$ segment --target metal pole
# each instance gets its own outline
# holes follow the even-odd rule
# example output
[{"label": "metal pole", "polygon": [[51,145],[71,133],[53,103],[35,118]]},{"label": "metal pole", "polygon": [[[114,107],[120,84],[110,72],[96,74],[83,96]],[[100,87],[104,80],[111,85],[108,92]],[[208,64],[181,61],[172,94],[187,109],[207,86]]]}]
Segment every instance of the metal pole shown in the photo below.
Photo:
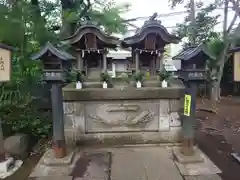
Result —
[{"label": "metal pole", "polygon": [[1,124],[1,118],[0,121],[0,162],[2,162],[6,160],[5,151],[4,147],[3,134]]},{"label": "metal pole", "polygon": [[58,158],[63,158],[66,154],[66,148],[64,130],[64,123],[63,114],[64,116],[63,109],[63,104],[62,89],[60,84],[55,83],[53,84],[52,85],[51,94],[52,102],[52,106],[53,124],[53,148],[55,153],[55,157]]},{"label": "metal pole", "polygon": [[189,156],[193,155],[194,151],[193,147],[194,145],[194,128],[196,120],[195,116],[196,106],[196,98],[197,84],[194,82],[189,83],[188,89],[187,87],[184,96],[184,108],[183,117],[182,123],[183,123],[182,127],[183,135],[183,142],[181,151],[184,155]]}]

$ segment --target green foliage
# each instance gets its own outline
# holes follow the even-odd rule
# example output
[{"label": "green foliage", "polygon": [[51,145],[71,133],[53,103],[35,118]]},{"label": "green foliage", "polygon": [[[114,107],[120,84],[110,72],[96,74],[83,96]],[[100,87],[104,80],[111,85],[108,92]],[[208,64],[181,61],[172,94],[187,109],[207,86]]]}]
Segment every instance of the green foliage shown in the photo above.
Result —
[{"label": "green foliage", "polygon": [[81,7],[80,1],[76,1],[75,3],[77,8],[68,9],[64,11],[64,16],[65,20],[78,26],[83,22],[87,20],[90,20],[98,23],[100,27],[102,27],[106,32],[110,34],[113,33],[119,33],[126,32],[127,28],[126,23],[124,23],[124,19],[121,17],[123,13],[127,12],[129,9],[130,4],[118,4],[113,0],[95,0],[91,5],[91,6],[84,15],[82,14],[83,8],[84,7]]},{"label": "green foliage", "polygon": [[[88,18],[97,22],[109,33],[116,32],[122,32],[127,29],[120,14],[128,10],[128,5],[119,6],[114,1],[110,0],[106,1],[100,0],[91,1],[90,9],[84,12],[85,3],[81,0],[71,1],[73,3],[66,9],[62,5],[67,2],[71,2],[67,0],[56,1],[36,0],[27,1],[21,0],[17,1],[0,1],[0,24],[2,25],[0,29],[0,42],[5,43],[16,48],[18,50],[13,52],[12,65],[12,76],[10,82],[0,83],[0,116],[2,120],[4,135],[10,135],[16,132],[20,132],[27,133],[31,136],[40,137],[47,136],[51,131],[51,120],[50,113],[39,112],[39,104],[45,97],[42,93],[38,93],[45,85],[42,80],[42,76],[41,67],[39,63],[34,62],[29,58],[33,52],[38,51],[48,40],[54,44],[59,44],[61,24],[64,26],[65,22],[77,25]],[[69,76],[76,81],[76,72],[71,72]],[[106,74],[104,78],[109,80]],[[83,77],[81,73],[81,78]]]},{"label": "green foliage", "polygon": [[100,74],[100,78],[102,82],[110,83],[112,78],[111,77],[108,73],[109,72],[104,72]]},{"label": "green foliage", "polygon": [[[97,22],[104,28],[107,33],[113,33],[111,32],[117,33],[121,33],[126,32],[127,28],[126,23],[124,23],[124,20],[121,16],[121,15],[129,10],[129,4],[116,4],[116,2],[111,0],[102,0],[95,4],[95,6],[88,12],[89,18],[90,16],[92,20]],[[97,8],[97,6],[99,7],[100,4],[104,4],[104,6],[102,6],[102,8]]]},{"label": "green foliage", "polygon": [[0,114],[2,118],[2,127],[4,135],[5,136],[12,135],[10,134],[17,133],[26,133],[35,138],[45,138],[49,136],[52,128],[52,123],[51,119],[50,114],[49,112],[41,112],[35,109],[30,106],[25,107],[9,106],[4,106],[6,107],[2,108]]},{"label": "green foliage", "polygon": [[211,38],[207,43],[207,48],[210,49],[211,53],[216,57],[218,57],[220,55],[224,48],[224,43],[222,39],[218,37],[214,38]]},{"label": "green foliage", "polygon": [[[193,35],[190,30],[191,28],[191,20],[190,15],[191,17],[190,10],[190,4],[188,3],[186,7],[189,12],[189,13],[185,18],[183,23],[179,24],[177,24],[177,29],[176,27],[175,32],[180,38],[186,37],[188,38],[189,44],[199,44],[202,42],[208,41],[210,38],[219,36],[218,33],[214,32],[214,28],[218,23],[218,19],[220,15],[216,15],[214,16],[210,13],[212,13],[215,8],[216,10],[217,5],[213,4],[211,4],[204,8],[202,3],[196,5],[201,9],[197,12],[196,17],[196,21],[194,29],[195,33]],[[190,42],[194,39],[193,36],[195,37],[195,42]]]},{"label": "green foliage", "polygon": [[158,73],[160,81],[162,81],[168,79],[171,75],[169,72],[164,69],[165,70],[163,70]]},{"label": "green foliage", "polygon": [[5,135],[10,135],[13,133],[18,132],[27,133],[32,136],[37,137],[46,137],[49,133],[51,129],[51,121],[49,117],[49,113],[42,113],[37,111],[37,106],[33,103],[43,97],[38,97],[36,92],[38,88],[41,88],[41,70],[40,66],[36,63],[27,59],[23,59],[14,57],[12,65],[13,66],[12,77],[11,81],[7,83],[2,83],[0,87],[0,116],[2,120],[3,131]]},{"label": "green foliage", "polygon": [[84,74],[83,73],[78,71],[79,70],[72,69],[69,73],[69,77],[68,78],[70,82],[77,82],[78,79],[80,82],[84,82]]},{"label": "green foliage", "polygon": [[137,71],[137,72],[132,75],[134,76],[132,76],[135,81],[138,82],[138,81],[142,82],[144,77],[144,73],[140,71]]}]

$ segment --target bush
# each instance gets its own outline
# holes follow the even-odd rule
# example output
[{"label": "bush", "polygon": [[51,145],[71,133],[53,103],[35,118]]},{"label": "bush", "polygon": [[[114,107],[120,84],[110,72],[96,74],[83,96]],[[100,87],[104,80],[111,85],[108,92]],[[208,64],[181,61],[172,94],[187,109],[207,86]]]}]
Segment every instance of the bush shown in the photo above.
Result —
[{"label": "bush", "polygon": [[42,112],[32,107],[19,108],[15,107],[11,106],[13,107],[8,107],[2,108],[0,114],[2,122],[2,127],[4,136],[9,136],[15,133],[23,133],[27,134],[31,137],[39,139],[41,138],[45,138],[49,136],[52,128],[52,123],[50,115],[50,112]]},{"label": "bush", "polygon": [[103,72],[102,74],[101,72],[100,78],[102,82],[110,83],[111,81],[111,76],[107,73],[109,72]]},{"label": "bush", "polygon": [[8,136],[17,133],[23,133],[27,134],[32,137],[38,138],[44,138],[49,135],[49,132],[51,132],[52,123],[50,120],[50,113],[44,113],[40,111],[39,101],[35,104],[36,100],[44,101],[44,96],[41,88],[43,83],[41,80],[42,75],[40,66],[32,61],[28,59],[23,59],[14,57],[12,64],[12,76],[10,81],[5,83],[0,84],[0,115],[2,122],[3,132],[4,136]]},{"label": "bush", "polygon": [[165,70],[163,70],[158,73],[160,80],[161,81],[168,79],[171,75],[169,72],[164,69]]},{"label": "bush", "polygon": [[138,81],[142,82],[144,77],[144,73],[140,71],[133,74],[133,79],[137,82]]}]

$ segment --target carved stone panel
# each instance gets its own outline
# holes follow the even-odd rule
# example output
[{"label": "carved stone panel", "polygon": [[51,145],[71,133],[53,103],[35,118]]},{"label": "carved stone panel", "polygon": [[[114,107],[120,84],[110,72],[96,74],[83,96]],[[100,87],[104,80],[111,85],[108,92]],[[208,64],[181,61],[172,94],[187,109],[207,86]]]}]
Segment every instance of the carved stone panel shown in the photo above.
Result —
[{"label": "carved stone panel", "polygon": [[86,128],[86,132],[117,132],[152,131],[158,131],[159,122],[158,124],[159,116],[159,102],[155,101],[110,101],[106,102],[91,102],[85,104],[85,112]]}]

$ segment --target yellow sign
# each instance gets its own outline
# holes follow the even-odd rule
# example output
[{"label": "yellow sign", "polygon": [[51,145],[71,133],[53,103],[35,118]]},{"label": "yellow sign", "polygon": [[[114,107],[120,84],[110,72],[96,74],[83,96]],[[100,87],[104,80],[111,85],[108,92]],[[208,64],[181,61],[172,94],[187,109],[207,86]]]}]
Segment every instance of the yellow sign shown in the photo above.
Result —
[{"label": "yellow sign", "polygon": [[10,50],[2,49],[0,47],[0,82],[7,81],[11,80],[10,79],[11,71],[11,52]]},{"label": "yellow sign", "polygon": [[191,109],[190,111],[191,103],[191,96],[186,94],[185,93],[184,102],[184,115],[186,116],[190,116],[190,113]]}]

